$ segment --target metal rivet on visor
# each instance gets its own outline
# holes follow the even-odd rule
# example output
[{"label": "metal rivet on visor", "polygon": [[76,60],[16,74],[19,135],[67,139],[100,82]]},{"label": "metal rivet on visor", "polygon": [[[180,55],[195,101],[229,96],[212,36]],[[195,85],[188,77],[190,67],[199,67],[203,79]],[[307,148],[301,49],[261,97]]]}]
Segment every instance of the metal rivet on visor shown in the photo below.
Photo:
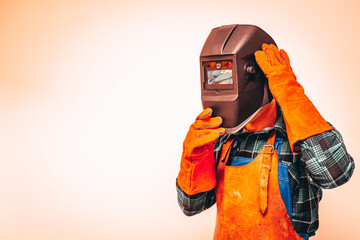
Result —
[{"label": "metal rivet on visor", "polygon": [[245,70],[247,74],[248,74],[252,75],[256,73],[256,70],[254,66],[247,66]]}]

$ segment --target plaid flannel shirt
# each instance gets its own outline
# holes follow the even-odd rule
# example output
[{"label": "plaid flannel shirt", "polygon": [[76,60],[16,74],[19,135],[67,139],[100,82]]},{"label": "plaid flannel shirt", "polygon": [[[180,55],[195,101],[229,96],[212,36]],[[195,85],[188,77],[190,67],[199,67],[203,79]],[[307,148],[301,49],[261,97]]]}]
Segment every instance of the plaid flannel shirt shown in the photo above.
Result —
[{"label": "plaid flannel shirt", "polygon": [[[288,164],[288,169],[292,200],[292,223],[295,229],[299,233],[309,233],[310,236],[315,234],[319,224],[319,203],[322,197],[322,189],[330,189],[341,185],[345,183],[350,179],[355,167],[352,157],[348,154],[340,133],[335,129],[310,137],[297,143],[300,153],[295,153],[291,151],[287,136],[285,125],[280,107],[278,107],[277,120],[273,128],[264,129],[256,133],[250,132],[239,133],[232,135],[224,135],[218,139],[214,146],[215,152],[215,158],[218,162],[220,155],[222,146],[229,138],[235,138],[230,155],[230,159],[235,156],[254,158],[265,145],[271,131],[275,130],[279,136],[284,138],[281,148],[279,161]],[[190,216],[197,214],[211,207],[216,201],[214,189],[210,191],[193,195],[188,195],[176,184],[179,205],[185,215]]]}]

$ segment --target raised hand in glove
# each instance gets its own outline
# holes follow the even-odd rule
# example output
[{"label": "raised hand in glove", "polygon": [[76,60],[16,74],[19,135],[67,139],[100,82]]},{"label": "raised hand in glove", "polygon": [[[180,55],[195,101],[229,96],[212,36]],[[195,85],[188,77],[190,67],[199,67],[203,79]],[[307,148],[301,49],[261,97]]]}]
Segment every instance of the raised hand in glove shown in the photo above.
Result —
[{"label": "raised hand in glove", "polygon": [[218,127],[221,125],[222,121],[221,117],[215,117],[211,118],[212,112],[212,108],[207,108],[200,113],[196,118],[195,122],[191,125],[183,144],[183,152],[181,162],[180,170],[177,181],[182,190],[189,195],[193,195],[197,193],[209,191],[214,188],[216,184],[214,151],[214,144],[218,137],[225,133],[225,129]]},{"label": "raised hand in glove", "polygon": [[305,94],[302,86],[296,81],[296,77],[290,65],[290,61],[288,55],[284,50],[280,50],[274,45],[263,44],[262,51],[255,52],[255,57],[258,64],[268,79],[268,85],[273,96],[282,109],[291,148],[294,152],[294,144],[299,141],[332,129],[328,123],[323,118],[312,103]]}]

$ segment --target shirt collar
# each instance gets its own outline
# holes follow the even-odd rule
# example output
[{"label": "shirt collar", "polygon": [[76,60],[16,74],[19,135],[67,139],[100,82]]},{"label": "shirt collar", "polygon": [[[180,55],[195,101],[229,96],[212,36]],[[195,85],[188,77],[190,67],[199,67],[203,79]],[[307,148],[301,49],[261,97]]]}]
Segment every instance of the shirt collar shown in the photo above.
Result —
[{"label": "shirt collar", "polygon": [[[281,134],[283,138],[287,138],[286,127],[283,116],[282,111],[282,110],[278,104],[276,104],[277,106],[277,118],[275,123],[273,127],[269,127],[256,132],[256,134],[267,133],[274,130]],[[250,134],[253,132],[236,132],[238,133],[230,134],[225,134],[217,140],[214,146],[214,150],[217,151],[221,150],[222,145],[228,141],[228,140],[244,134]]]},{"label": "shirt collar", "polygon": [[[275,123],[273,127],[268,127],[256,132],[256,134],[261,133],[267,133],[273,130],[277,131],[277,132],[281,133],[282,137],[283,137],[287,138],[286,127],[283,116],[282,111],[282,110],[278,104],[276,104],[277,106],[277,118]],[[241,135],[247,133],[252,133],[250,132],[237,132],[239,133],[232,134],[234,136]],[[231,138],[231,134],[226,137],[224,136],[226,140],[230,139]]]}]

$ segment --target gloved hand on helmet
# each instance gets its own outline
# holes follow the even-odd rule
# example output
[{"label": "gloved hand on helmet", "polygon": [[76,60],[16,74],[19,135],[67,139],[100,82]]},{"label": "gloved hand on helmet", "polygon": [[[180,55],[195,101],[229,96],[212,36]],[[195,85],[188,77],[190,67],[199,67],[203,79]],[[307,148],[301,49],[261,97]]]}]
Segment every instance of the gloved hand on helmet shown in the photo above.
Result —
[{"label": "gloved hand on helmet", "polygon": [[189,195],[193,195],[197,193],[209,191],[214,188],[216,184],[214,151],[214,145],[217,138],[225,133],[225,129],[218,127],[221,125],[222,121],[221,117],[215,117],[211,118],[212,112],[212,108],[207,108],[200,113],[196,118],[195,122],[191,125],[183,144],[183,152],[181,162],[180,170],[177,181],[182,190]]},{"label": "gloved hand on helmet", "polygon": [[273,96],[282,109],[291,148],[294,152],[294,145],[299,141],[332,129],[332,128],[323,118],[312,103],[305,94],[302,86],[296,81],[296,77],[290,65],[290,61],[288,55],[284,50],[280,50],[274,45],[263,44],[262,51],[255,52],[255,57],[258,64],[268,79],[268,85]]}]

